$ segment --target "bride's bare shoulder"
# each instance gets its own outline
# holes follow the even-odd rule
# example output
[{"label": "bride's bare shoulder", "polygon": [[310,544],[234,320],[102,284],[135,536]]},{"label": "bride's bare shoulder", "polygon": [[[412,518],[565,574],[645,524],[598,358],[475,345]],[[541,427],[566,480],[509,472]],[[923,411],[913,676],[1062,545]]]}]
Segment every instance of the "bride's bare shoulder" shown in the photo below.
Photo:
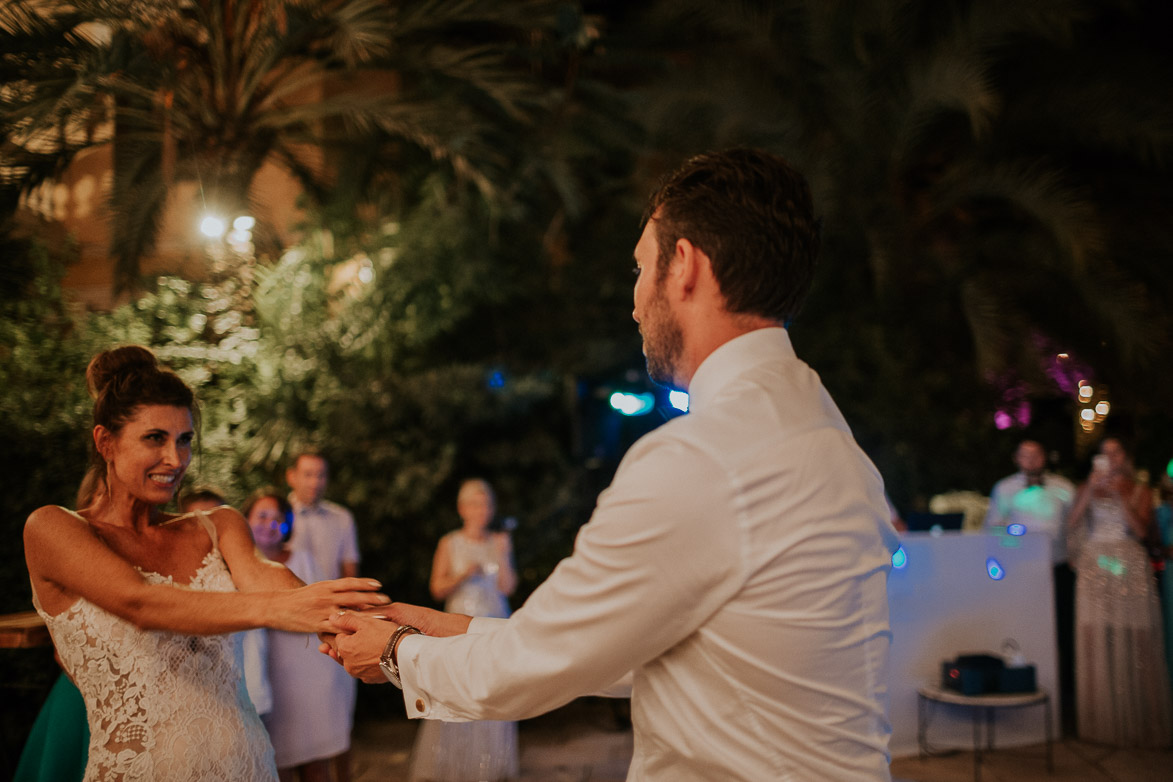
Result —
[{"label": "bride's bare shoulder", "polygon": [[55,505],[47,505],[37,509],[30,514],[25,524],[25,535],[26,541],[31,534],[35,535],[40,533],[51,534],[73,528],[89,528],[86,520],[79,512]]},{"label": "bride's bare shoulder", "polygon": [[27,519],[26,524],[78,523],[83,524],[87,523],[81,512],[73,510],[57,505],[45,505],[32,512]]}]

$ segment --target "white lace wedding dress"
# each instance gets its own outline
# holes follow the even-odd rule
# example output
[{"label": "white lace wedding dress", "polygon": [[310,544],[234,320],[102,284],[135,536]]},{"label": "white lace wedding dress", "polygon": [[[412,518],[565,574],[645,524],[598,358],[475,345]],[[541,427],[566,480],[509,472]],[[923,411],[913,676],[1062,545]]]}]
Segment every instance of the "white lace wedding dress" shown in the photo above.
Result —
[{"label": "white lace wedding dress", "polygon": [[[85,782],[191,782],[277,780],[270,741],[244,689],[237,651],[239,635],[192,636],[163,631],[145,631],[81,598],[58,616],[46,615],[34,596],[34,606],[45,621],[67,672],[78,686],[85,700],[91,736]],[[197,591],[235,592],[233,581],[218,548],[214,524],[202,514],[198,517],[214,544],[187,587]],[[171,576],[142,572],[150,583],[174,583]]]}]

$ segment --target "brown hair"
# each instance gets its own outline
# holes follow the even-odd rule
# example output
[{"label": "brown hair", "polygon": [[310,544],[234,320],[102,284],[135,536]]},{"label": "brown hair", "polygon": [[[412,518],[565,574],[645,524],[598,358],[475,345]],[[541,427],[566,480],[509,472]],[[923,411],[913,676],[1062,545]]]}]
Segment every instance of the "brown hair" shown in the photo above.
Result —
[{"label": "brown hair", "polygon": [[650,198],[643,221],[655,219],[659,250],[657,263],[658,283],[666,274],[678,240],[684,238],[707,254],[729,313],[759,315],[787,324],[798,312],[810,287],[820,243],[818,221],[814,218],[811,193],[803,176],[782,158],[763,151],[744,148],[695,156],[666,177]]},{"label": "brown hair", "polygon": [[267,498],[272,498],[276,500],[280,511],[285,520],[282,526],[282,542],[288,542],[292,533],[293,514],[291,505],[285,495],[280,492],[275,486],[263,486],[250,494],[241,509],[242,513],[247,521],[255,505],[261,500]]},{"label": "brown hair", "polygon": [[[142,405],[161,405],[185,408],[190,411],[198,429],[198,410],[192,390],[171,370],[161,365],[149,349],[136,345],[127,345],[104,351],[94,356],[87,367],[86,376],[88,390],[94,401],[93,424],[102,426],[115,435]],[[95,465],[101,465],[102,461],[95,449],[93,456]]]},{"label": "brown hair", "polygon": [[210,486],[197,486],[185,492],[180,496],[179,505],[182,510],[186,511],[189,505],[195,502],[211,502],[221,505],[226,504],[226,500],[222,492],[215,488]]}]

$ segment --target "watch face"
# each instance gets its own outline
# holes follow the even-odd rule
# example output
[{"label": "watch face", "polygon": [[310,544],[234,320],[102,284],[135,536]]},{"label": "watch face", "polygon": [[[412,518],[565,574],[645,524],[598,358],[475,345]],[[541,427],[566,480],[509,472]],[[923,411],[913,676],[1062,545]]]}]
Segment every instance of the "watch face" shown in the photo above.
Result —
[{"label": "watch face", "polygon": [[387,661],[381,661],[379,665],[380,669],[388,680],[398,688],[402,689],[401,683],[391,666]]}]

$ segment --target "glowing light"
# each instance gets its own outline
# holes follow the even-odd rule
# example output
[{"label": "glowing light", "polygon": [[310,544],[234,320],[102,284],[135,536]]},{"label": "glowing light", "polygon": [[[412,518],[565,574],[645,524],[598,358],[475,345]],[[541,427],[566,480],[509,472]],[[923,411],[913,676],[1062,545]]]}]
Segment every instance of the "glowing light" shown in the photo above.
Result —
[{"label": "glowing light", "polygon": [[892,565],[894,569],[903,569],[907,564],[907,554],[901,545],[892,556]]},{"label": "glowing light", "polygon": [[247,245],[251,239],[251,233],[245,230],[235,229],[228,233],[227,238],[228,242],[235,245]]},{"label": "glowing light", "polygon": [[689,411],[689,396],[687,392],[672,390],[669,393],[669,402],[672,407],[678,410],[685,412]]},{"label": "glowing light", "polygon": [[1082,427],[1085,432],[1091,432],[1094,428],[1094,423],[1090,421],[1082,421],[1081,424]]},{"label": "glowing light", "polygon": [[1065,352],[1057,354],[1057,358],[1061,360],[1064,360],[1069,358],[1069,354]]},{"label": "glowing light", "polygon": [[250,231],[255,227],[256,221],[254,217],[247,215],[242,215],[235,218],[231,226],[236,230],[241,231]]},{"label": "glowing light", "polygon": [[1090,399],[1094,393],[1094,388],[1090,385],[1081,385],[1079,389],[1079,396],[1083,399]]},{"label": "glowing light", "polygon": [[1089,408],[1081,411],[1080,415],[1083,420],[1088,421],[1092,421],[1095,417],[1095,412]]},{"label": "glowing light", "polygon": [[1097,566],[1101,569],[1105,570],[1116,576],[1123,576],[1127,569],[1123,562],[1118,558],[1106,555],[1100,555],[1097,560]]},{"label": "glowing light", "polygon": [[997,429],[1004,430],[1008,428],[1012,425],[1013,421],[1009,413],[1003,410],[998,410],[994,416],[994,422]]},{"label": "glowing light", "polygon": [[1026,531],[1025,525],[1018,523],[1014,523],[1007,526],[1006,531],[1008,535],[1015,536],[1022,536]]},{"label": "glowing light", "polygon": [[372,265],[368,262],[360,267],[357,276],[360,282],[364,284],[370,283],[374,277],[374,271]]},{"label": "glowing light", "polygon": [[501,369],[492,371],[487,380],[488,387],[497,389],[505,387],[505,377]]},{"label": "glowing light", "polygon": [[1101,401],[1095,405],[1095,411],[1098,415],[1102,416],[1107,415],[1110,409],[1110,404],[1106,401]]},{"label": "glowing light", "polygon": [[1166,473],[1169,477],[1173,478],[1173,460],[1170,460],[1166,467]]},{"label": "glowing light", "polygon": [[638,416],[647,414],[653,409],[655,402],[654,396],[650,393],[640,393],[614,392],[609,399],[611,407],[626,416]]},{"label": "glowing light", "polygon": [[988,576],[993,580],[1002,580],[1005,576],[1005,571],[998,561],[995,558],[991,557],[986,560],[986,568]]},{"label": "glowing light", "polygon": [[221,218],[210,215],[205,215],[201,221],[199,227],[201,233],[210,238],[218,238],[222,237],[227,229],[226,222]]}]

